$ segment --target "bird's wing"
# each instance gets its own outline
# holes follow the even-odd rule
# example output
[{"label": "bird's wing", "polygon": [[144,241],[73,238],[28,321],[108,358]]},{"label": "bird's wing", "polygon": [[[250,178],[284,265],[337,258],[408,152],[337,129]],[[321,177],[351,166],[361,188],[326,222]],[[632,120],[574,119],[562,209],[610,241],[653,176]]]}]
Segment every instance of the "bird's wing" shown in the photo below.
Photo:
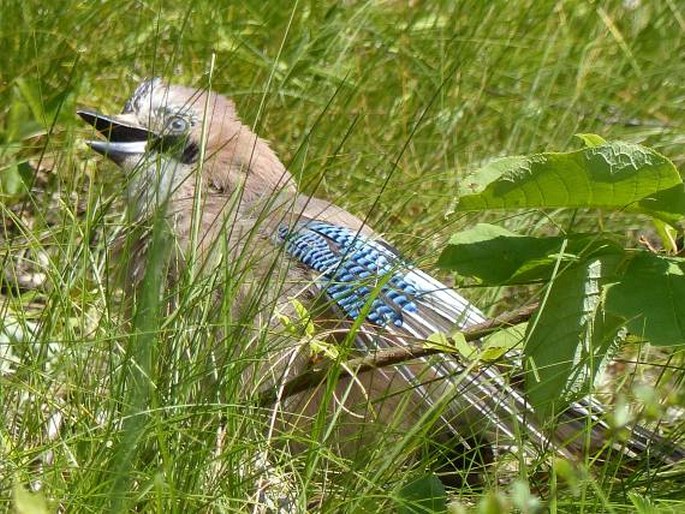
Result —
[{"label": "bird's wing", "polygon": [[[277,241],[291,257],[314,272],[316,286],[337,309],[353,320],[363,315],[366,329],[357,331],[355,341],[359,350],[366,352],[420,342],[437,333],[445,333],[484,321],[484,316],[466,300],[449,288],[407,262],[388,244],[342,226],[319,220],[300,220],[290,226],[282,225],[277,232]],[[445,406],[440,420],[455,433],[467,437],[477,434],[499,444],[510,446],[521,443],[521,434],[526,434],[536,446],[547,444],[547,438],[535,425],[531,410],[522,394],[515,390],[495,367],[472,368],[455,358],[439,355],[419,359],[395,368],[410,387],[429,405]]]},{"label": "bird's wing", "polygon": [[[364,314],[366,329],[357,331],[355,341],[359,350],[367,352],[425,341],[433,334],[447,334],[486,320],[481,312],[453,290],[404,260],[397,251],[374,234],[324,221],[301,218],[293,224],[280,226],[276,237],[289,255],[314,273],[316,286],[340,312],[353,320]],[[623,441],[611,437],[612,430],[603,419],[605,412],[601,405],[589,397],[579,399],[562,412],[554,430],[543,429],[521,391],[512,386],[495,366],[466,364],[453,356],[433,355],[394,368],[427,405],[445,407],[440,419],[444,426],[465,437],[478,433],[492,443],[504,446],[521,446],[529,455],[553,443],[558,453],[567,456],[588,444],[595,450],[610,447],[630,458],[638,457],[651,448],[654,459],[665,463],[676,462],[685,458],[685,451],[650,431],[638,426],[631,427],[632,436]],[[582,435],[589,426],[591,439],[588,443]],[[514,352],[511,357],[518,362],[521,356]]]}]

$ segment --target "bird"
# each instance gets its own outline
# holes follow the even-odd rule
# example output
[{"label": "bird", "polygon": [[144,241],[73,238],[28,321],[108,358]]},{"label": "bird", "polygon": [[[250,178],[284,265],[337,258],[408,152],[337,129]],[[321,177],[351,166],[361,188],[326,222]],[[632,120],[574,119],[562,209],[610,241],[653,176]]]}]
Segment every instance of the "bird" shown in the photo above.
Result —
[{"label": "bird", "polygon": [[[487,322],[486,315],[461,295],[415,265],[361,219],[333,203],[300,192],[295,179],[270,146],[239,118],[234,101],[209,89],[170,84],[158,77],[141,82],[118,115],[108,115],[84,108],[76,112],[103,137],[86,141],[90,148],[123,168],[128,202],[134,219],[141,222],[160,216],[168,222],[179,255],[170,282],[190,266],[227,275],[230,284],[215,293],[218,299],[230,296],[231,319],[249,320],[247,333],[282,334],[277,343],[255,356],[256,364],[243,371],[256,386],[250,393],[276,388],[312,368],[322,356],[311,351],[311,331],[309,341],[292,327],[312,323],[319,330],[324,356],[332,360],[406,347]],[[553,429],[534,412],[521,385],[496,365],[474,364],[452,353],[420,357],[355,375],[353,370],[278,402],[281,426],[311,427],[323,410],[333,428],[331,443],[341,455],[354,456],[375,449],[375,441],[417,432],[448,452],[449,467],[468,467],[468,460],[487,465],[496,451],[523,451],[531,457],[549,449],[566,458],[592,451],[615,451],[635,459],[653,450],[666,465],[683,459],[685,452],[644,427],[632,426],[628,438],[615,437],[602,405],[590,397],[576,400],[560,415]],[[130,259],[128,284],[136,284],[143,280],[148,244],[143,233]],[[510,353],[510,361],[520,367],[520,354]],[[241,357],[250,349],[247,345],[240,348]],[[298,442],[292,442],[292,451],[298,451]]]}]

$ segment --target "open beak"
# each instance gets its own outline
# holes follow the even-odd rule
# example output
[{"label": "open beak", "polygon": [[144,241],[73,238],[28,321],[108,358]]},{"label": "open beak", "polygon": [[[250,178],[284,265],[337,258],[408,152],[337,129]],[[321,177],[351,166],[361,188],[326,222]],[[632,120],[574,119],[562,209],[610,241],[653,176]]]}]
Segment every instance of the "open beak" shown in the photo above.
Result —
[{"label": "open beak", "polygon": [[85,121],[91,125],[107,139],[105,141],[97,140],[91,140],[85,141],[93,150],[119,164],[131,156],[144,154],[149,142],[157,139],[157,135],[151,131],[134,123],[128,121],[121,117],[110,116],[87,110],[77,110],[77,114]]}]

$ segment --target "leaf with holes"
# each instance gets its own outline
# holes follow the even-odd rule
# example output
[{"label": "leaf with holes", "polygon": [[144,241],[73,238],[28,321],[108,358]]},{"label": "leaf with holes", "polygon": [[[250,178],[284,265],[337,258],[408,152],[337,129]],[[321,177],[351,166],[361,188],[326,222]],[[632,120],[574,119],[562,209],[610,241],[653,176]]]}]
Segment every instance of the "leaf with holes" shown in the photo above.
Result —
[{"label": "leaf with holes", "polygon": [[536,319],[529,323],[528,339],[524,350],[526,370],[526,387],[530,401],[538,412],[549,414],[560,411],[573,396],[589,392],[595,376],[616,346],[616,337],[624,319],[604,313],[602,302],[602,285],[615,277],[622,258],[615,256],[604,256],[580,263],[556,277],[550,287],[548,298]]},{"label": "leaf with holes", "polygon": [[497,160],[487,165],[463,182],[460,200],[457,209],[461,211],[477,211],[499,209],[559,208],[583,208],[630,209],[645,211],[655,216],[667,215],[668,221],[685,217],[685,208],[683,182],[674,164],[668,159],[655,151],[636,144],[616,141],[601,144],[570,152],[548,152],[526,156],[509,157]]}]

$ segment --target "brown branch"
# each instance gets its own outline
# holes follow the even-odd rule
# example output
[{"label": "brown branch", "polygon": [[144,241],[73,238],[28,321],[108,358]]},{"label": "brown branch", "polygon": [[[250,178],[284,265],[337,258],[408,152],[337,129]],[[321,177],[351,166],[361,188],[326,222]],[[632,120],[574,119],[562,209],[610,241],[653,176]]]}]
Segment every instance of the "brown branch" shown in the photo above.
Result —
[{"label": "brown branch", "polygon": [[[449,354],[458,353],[456,348],[431,346],[417,344],[378,350],[372,354],[347,360],[338,371],[338,377],[342,378],[360,374],[375,369],[383,368],[419,358],[442,353]],[[318,386],[324,381],[335,364],[329,361],[318,367],[311,368],[290,380],[283,386],[279,394],[278,389],[272,389],[265,391],[260,395],[259,402],[260,406],[270,406],[276,402]],[[461,332],[466,341],[475,341],[508,326],[512,326],[529,320],[539,305],[536,303],[469,327]]]}]

